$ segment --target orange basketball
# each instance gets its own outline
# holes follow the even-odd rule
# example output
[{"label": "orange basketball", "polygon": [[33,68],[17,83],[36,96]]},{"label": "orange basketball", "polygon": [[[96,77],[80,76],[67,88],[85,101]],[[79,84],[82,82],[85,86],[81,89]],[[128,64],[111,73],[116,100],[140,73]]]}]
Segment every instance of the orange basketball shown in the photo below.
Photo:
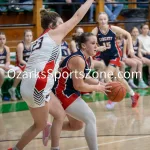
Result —
[{"label": "orange basketball", "polygon": [[108,85],[112,87],[109,89],[111,92],[106,92],[107,95],[109,99],[110,100],[114,102],[119,102],[124,99],[124,98],[126,95],[126,89],[122,83],[118,82],[110,82]]}]

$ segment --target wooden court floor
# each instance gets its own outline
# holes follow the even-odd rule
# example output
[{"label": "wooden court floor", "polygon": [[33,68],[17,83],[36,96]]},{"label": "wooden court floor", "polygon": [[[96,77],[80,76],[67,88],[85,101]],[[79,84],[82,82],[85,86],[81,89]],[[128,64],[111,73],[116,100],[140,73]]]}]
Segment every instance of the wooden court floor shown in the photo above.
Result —
[{"label": "wooden court floor", "polygon": [[[140,98],[138,107],[133,109],[131,107],[131,102],[130,98],[127,98],[120,103],[116,104],[115,108],[111,111],[106,110],[105,107],[106,101],[96,102],[89,103],[89,105],[95,113],[97,120],[97,124],[98,142],[99,150],[150,150],[150,96],[141,96]],[[14,112],[10,113],[0,114],[0,150],[5,150],[15,144],[25,130],[32,124],[32,120],[29,111],[22,111],[20,112]],[[88,150],[83,133],[83,129],[77,132],[62,132],[60,142],[60,146],[61,150]],[[24,149],[27,150],[50,150],[50,140],[47,147],[42,146],[41,133]],[[50,116],[49,120],[53,119]]]}]

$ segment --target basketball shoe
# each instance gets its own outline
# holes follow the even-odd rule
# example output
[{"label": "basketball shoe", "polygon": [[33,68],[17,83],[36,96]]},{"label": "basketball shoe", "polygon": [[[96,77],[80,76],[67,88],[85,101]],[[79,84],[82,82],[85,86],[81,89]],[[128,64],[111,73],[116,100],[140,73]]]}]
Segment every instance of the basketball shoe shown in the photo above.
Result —
[{"label": "basketball shoe", "polygon": [[117,102],[113,102],[110,100],[109,99],[106,105],[106,107],[108,110],[112,110],[114,107],[116,103]]},{"label": "basketball shoe", "polygon": [[52,123],[51,125],[51,123],[47,123],[47,126],[44,128],[43,133],[42,139],[44,147],[45,146],[47,146],[49,138],[50,138],[51,130]]},{"label": "basketball shoe", "polygon": [[140,96],[138,93],[135,93],[134,96],[131,96],[132,102],[132,108],[134,108],[138,105],[138,101]]}]

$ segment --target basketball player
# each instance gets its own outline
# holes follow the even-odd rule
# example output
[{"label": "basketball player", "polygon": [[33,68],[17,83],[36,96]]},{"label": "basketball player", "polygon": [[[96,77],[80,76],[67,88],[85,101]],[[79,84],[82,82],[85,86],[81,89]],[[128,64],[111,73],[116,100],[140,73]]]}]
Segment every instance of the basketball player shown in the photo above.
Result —
[{"label": "basketball player", "polygon": [[[101,12],[98,17],[98,27],[95,27],[92,31],[93,34],[97,36],[98,41],[98,45],[107,47],[107,48],[101,51],[99,56],[102,62],[107,66],[105,70],[106,72],[105,82],[111,82],[111,78],[109,75],[111,72],[115,78],[116,77],[117,80],[123,83],[126,87],[127,91],[130,95],[132,100],[132,106],[133,108],[137,106],[138,101],[139,97],[139,94],[134,92],[130,87],[126,81],[121,75],[119,72],[120,63],[120,59],[118,47],[116,44],[116,34],[122,34],[127,37],[128,41],[128,49],[130,49],[130,57],[134,57],[134,52],[132,43],[132,39],[129,33],[119,27],[115,26],[110,26],[108,23],[108,16],[105,12]],[[113,108],[115,103],[110,101],[107,102],[109,102],[108,105],[105,106],[108,108]]]},{"label": "basketball player", "polygon": [[[87,60],[88,60],[90,56],[94,56],[96,53],[97,44],[97,40],[96,36],[91,33],[83,33],[78,40],[79,50],[76,52],[72,54],[63,61],[60,66],[61,70],[61,72],[60,72],[62,76],[58,79],[58,77],[56,81],[53,88],[53,91],[60,101],[67,114],[69,115],[68,118],[69,122],[65,122],[62,129],[70,131],[74,131],[75,126],[77,127],[82,124],[83,121],[85,124],[85,130],[84,132],[87,143],[90,150],[98,150],[97,139],[96,123],[96,119],[94,114],[90,108],[86,103],[80,96],[80,91],[85,92],[90,92],[95,91],[104,93],[108,90],[108,86],[101,83],[97,80],[90,77],[87,78],[86,76],[89,71],[90,66],[88,65]],[[71,75],[67,77],[62,77],[65,73],[69,75]]]},{"label": "basketball player", "polygon": [[32,48],[32,52],[27,63],[26,68],[23,74],[30,75],[30,77],[23,77],[21,85],[21,94],[23,98],[27,103],[28,105],[34,121],[34,123],[23,135],[19,141],[13,149],[14,150],[22,150],[34,137],[38,135],[38,133],[44,129],[47,124],[48,114],[49,113],[54,117],[51,136],[52,138],[51,150],[59,150],[59,139],[65,115],[66,115],[60,103],[51,91],[54,84],[54,75],[58,68],[61,57],[61,45],[62,41],[67,34],[77,25],[84,16],[92,4],[94,0],[87,0],[77,11],[71,19],[64,23],[59,15],[55,12],[50,12],[45,10],[41,10],[41,22],[42,28],[46,31],[38,39],[33,42]]},{"label": "basketball player", "polygon": [[[12,65],[10,65],[10,51],[9,47],[5,45],[6,43],[6,37],[5,33],[1,32],[0,33],[0,102],[2,102],[2,93],[1,88],[4,82],[5,74],[7,72],[9,73],[11,68],[11,71],[12,69],[15,74],[14,83],[15,84],[17,83],[17,79],[16,76],[18,76],[19,70],[19,68]],[[10,93],[10,90],[9,92],[11,96],[11,100],[15,101],[16,99],[17,101],[15,90],[14,93]]]},{"label": "basketball player", "polygon": [[10,87],[9,92],[12,98],[15,99],[16,99],[15,92],[16,88],[20,82],[21,80],[21,72],[24,71],[26,64],[31,53],[31,44],[33,37],[32,31],[30,30],[25,30],[24,33],[24,40],[20,43],[17,45],[16,57],[17,56],[16,62],[16,66],[18,66],[20,68],[19,71],[20,76],[16,78],[16,80],[13,84],[11,88]]}]

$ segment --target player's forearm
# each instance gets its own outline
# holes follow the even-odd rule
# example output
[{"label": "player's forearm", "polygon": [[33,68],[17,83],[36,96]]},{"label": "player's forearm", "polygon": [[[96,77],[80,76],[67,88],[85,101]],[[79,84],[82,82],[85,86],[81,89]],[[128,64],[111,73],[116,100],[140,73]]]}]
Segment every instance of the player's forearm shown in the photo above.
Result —
[{"label": "player's forearm", "polygon": [[26,62],[23,60],[19,60],[19,63],[25,65],[26,65]]},{"label": "player's forearm", "polygon": [[132,41],[132,38],[130,34],[128,33],[127,32],[128,44],[128,48],[130,51],[130,53],[134,53]]},{"label": "player's forearm", "polygon": [[97,79],[95,79],[91,77],[88,78],[87,79],[86,77],[85,82],[91,85],[95,85],[99,84],[99,80]]},{"label": "player's forearm", "polygon": [[90,92],[97,91],[97,89],[95,85],[90,85],[84,82],[85,83],[74,85],[74,87],[75,89],[82,92]]},{"label": "player's forearm", "polygon": [[10,61],[8,61],[8,63],[7,61],[5,65],[8,66],[10,65]]}]

